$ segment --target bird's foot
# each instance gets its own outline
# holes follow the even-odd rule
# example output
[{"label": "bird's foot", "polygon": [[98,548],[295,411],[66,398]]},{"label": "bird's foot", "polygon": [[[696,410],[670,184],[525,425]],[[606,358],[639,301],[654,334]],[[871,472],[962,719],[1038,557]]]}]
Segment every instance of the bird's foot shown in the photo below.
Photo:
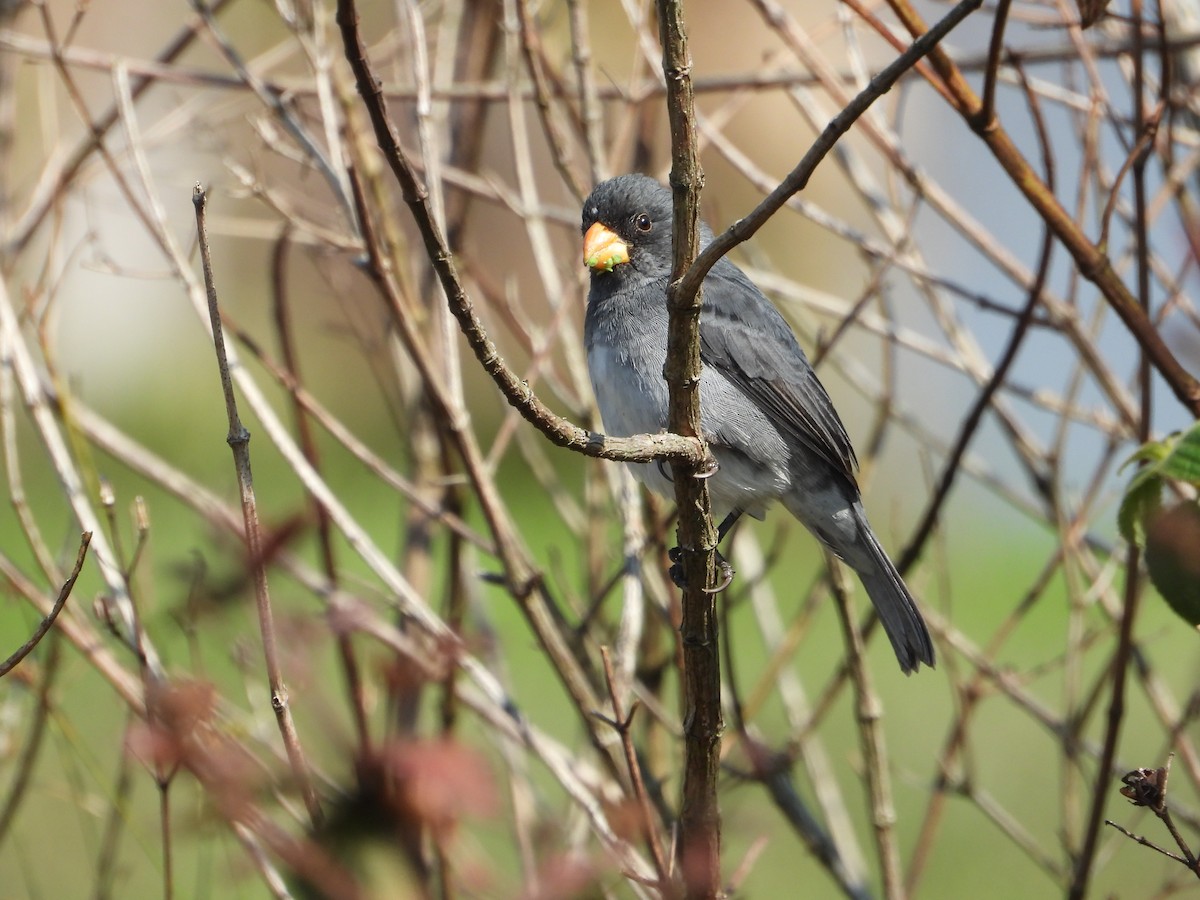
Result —
[{"label": "bird's foot", "polygon": [[[718,576],[717,584],[711,588],[706,588],[705,592],[714,594],[722,592],[731,584],[736,571],[717,549],[715,553],[715,560]],[[682,558],[682,550],[679,546],[669,549],[668,556],[673,564],[668,572],[675,586],[682,588],[686,587],[686,580],[681,562]]]},{"label": "bird's foot", "polygon": [[[707,479],[712,477],[718,473],[719,469],[719,463],[715,457],[710,452],[698,467],[695,473],[694,477],[698,479]],[[656,463],[659,472],[666,481],[670,483],[674,483],[674,478],[669,470],[665,460],[660,459]]]},{"label": "bird's foot", "polygon": [[695,477],[699,479],[707,479],[712,477],[718,473],[719,469],[719,464],[716,458],[710,452],[696,470]]}]

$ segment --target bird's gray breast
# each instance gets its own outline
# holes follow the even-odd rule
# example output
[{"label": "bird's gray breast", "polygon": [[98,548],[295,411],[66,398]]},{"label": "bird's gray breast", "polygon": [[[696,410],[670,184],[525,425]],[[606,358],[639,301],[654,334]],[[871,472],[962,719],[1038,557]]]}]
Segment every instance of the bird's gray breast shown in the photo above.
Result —
[{"label": "bird's gray breast", "polygon": [[[663,377],[663,366],[666,358],[667,326],[665,303],[653,288],[614,290],[619,285],[593,284],[585,324],[585,339],[590,378],[606,434],[619,437],[666,431],[669,411],[668,387]],[[630,467],[635,476],[653,490],[669,495],[673,489],[659,466],[652,464],[635,464]]]},{"label": "bird's gray breast", "polygon": [[655,359],[636,345],[617,345],[595,340],[588,348],[588,364],[593,387],[606,432],[615,436],[627,436],[644,433],[655,433],[666,429],[668,413],[668,389],[662,375],[663,355]]},{"label": "bird's gray breast", "polygon": [[[710,366],[703,366],[701,380],[702,430],[719,465],[718,473],[708,482],[719,516],[736,507],[760,516],[763,503],[780,495],[788,489],[790,452],[785,440],[763,411],[748,401],[731,382]],[[668,387],[662,375],[666,354],[666,325],[630,316],[617,321],[598,319],[592,315],[585,331],[590,376],[606,433],[617,437],[665,431],[669,415]],[[658,465],[633,465],[632,472],[650,488],[670,497],[674,489]]]}]

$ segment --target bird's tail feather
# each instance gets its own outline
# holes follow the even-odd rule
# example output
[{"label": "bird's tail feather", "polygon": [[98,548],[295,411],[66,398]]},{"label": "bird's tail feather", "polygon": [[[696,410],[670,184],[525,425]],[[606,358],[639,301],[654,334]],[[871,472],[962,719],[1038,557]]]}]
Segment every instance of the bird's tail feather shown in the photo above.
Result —
[{"label": "bird's tail feather", "polygon": [[902,669],[906,675],[916,671],[921,663],[932,667],[935,663],[935,655],[931,636],[916,603],[896,568],[869,528],[863,520],[863,532],[869,547],[870,565],[857,568],[857,572],[893,647]]}]

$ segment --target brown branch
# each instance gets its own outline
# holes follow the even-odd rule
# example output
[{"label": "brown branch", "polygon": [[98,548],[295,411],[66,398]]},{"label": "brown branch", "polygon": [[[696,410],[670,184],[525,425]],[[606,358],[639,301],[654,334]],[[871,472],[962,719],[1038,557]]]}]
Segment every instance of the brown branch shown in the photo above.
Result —
[{"label": "brown branch", "polygon": [[658,832],[653,806],[647,791],[632,734],[632,722],[637,709],[636,701],[627,714],[623,705],[608,647],[601,647],[601,653],[606,683],[613,710],[613,720],[602,719],[612,726],[620,737],[630,780],[630,788],[637,806],[643,837],[651,853],[659,879],[659,889],[665,897],[674,894],[674,886],[669,865]]},{"label": "brown branch", "polygon": [[1167,857],[1186,866],[1190,865],[1187,859],[1164,848],[1159,846],[1144,836],[1136,834],[1130,831],[1123,826],[1109,819],[1105,819],[1104,824],[1111,827],[1140,845],[1150,848]]},{"label": "brown branch", "polygon": [[[602,760],[614,772],[618,764],[590,714],[600,705],[593,686],[598,683],[583,647],[583,637],[570,629],[517,533],[462,409],[448,394],[440,371],[435,367],[423,337],[416,329],[414,314],[400,292],[391,258],[382,249],[359,171],[351,169],[350,178],[369,259],[367,271],[387,301],[397,330],[423,381],[427,397],[459,455],[493,533],[505,583],[557,673]],[[553,415],[501,360],[476,317],[427,203],[428,196],[400,147],[363,47],[354,0],[340,0],[337,17],[347,56],[375,128],[376,143],[383,152],[422,233],[430,262],[437,273],[452,310],[485,368],[495,378],[505,396],[557,443],[607,458],[628,459],[654,458],[654,449],[670,448],[662,457],[671,459],[671,449],[690,456],[699,446],[696,440],[665,434],[617,440],[582,430]]]},{"label": "brown branch", "polygon": [[737,221],[705,247],[684,276],[680,291],[695,292],[713,265],[735,247],[749,239],[795,194],[804,189],[816,168],[837,142],[863,114],[921,59],[935,51],[937,44],[970,14],[982,5],[982,0],[963,0],[932,28],[916,39],[908,49],[874,77],[864,89],[844,108],[829,123],[798,164],[778,186],[751,212]]},{"label": "brown branch", "polygon": [[[683,659],[684,717],[684,764],[679,849],[688,898],[715,897],[721,893],[721,825],[717,791],[722,727],[720,663],[718,625],[715,607],[715,554],[717,539],[704,472],[694,463],[682,462],[671,465],[678,511],[678,543],[684,582],[680,631]],[[704,179],[698,158],[697,125],[691,81],[691,62],[681,0],[659,0],[657,8],[672,146],[671,184],[673,192],[673,267],[668,295],[669,327],[664,375],[669,391],[669,427],[672,433],[700,437],[700,342],[701,282],[682,283],[699,250],[699,195]]]},{"label": "brown branch", "polygon": [[[275,244],[272,255],[272,312],[282,360],[286,375],[284,382],[289,394],[298,444],[302,453],[315,472],[321,472],[321,460],[310,417],[300,396],[300,366],[286,276],[289,251],[292,245],[292,233],[290,227],[283,230]],[[336,638],[358,742],[359,752],[364,758],[370,754],[370,738],[361,673],[350,637],[337,633]],[[324,574],[331,585],[338,585],[338,571],[333,543],[333,522],[328,510],[314,498],[310,498],[312,513],[316,520],[317,537]]]},{"label": "brown branch", "polygon": [[[1110,664],[1111,690],[1106,720],[1103,748],[1093,782],[1091,802],[1086,821],[1083,845],[1076,858],[1067,895],[1072,900],[1085,898],[1094,865],[1108,792],[1108,773],[1114,762],[1125,718],[1126,688],[1134,640],[1133,631],[1142,591],[1140,547],[1132,543],[1126,550],[1124,574],[1125,579],[1119,623],[1118,643]],[[1140,0],[1134,0],[1132,6],[1135,24],[1134,76],[1132,82],[1132,99],[1137,141],[1129,156],[1134,191],[1135,219],[1133,226],[1137,252],[1138,298],[1136,309],[1147,324],[1153,328],[1149,315],[1150,296],[1148,234],[1145,187],[1145,166],[1151,144],[1143,140],[1157,127],[1157,120],[1145,122],[1144,97],[1145,83]],[[1142,343],[1139,362],[1140,412],[1137,433],[1138,443],[1145,443],[1150,438],[1152,407],[1150,360],[1153,353]],[[1200,404],[1199,388],[1195,397]]]},{"label": "brown branch", "polygon": [[644,462],[659,460],[703,460],[703,451],[698,440],[674,434],[641,435],[627,438],[614,438],[583,429],[554,414],[508,366],[489,337],[459,277],[453,256],[429,207],[429,195],[401,146],[389,113],[381,83],[372,72],[358,26],[358,15],[354,0],[339,0],[337,18],[345,46],[345,53],[373,127],[377,143],[396,180],[418,228],[430,263],[438,276],[448,304],[478,362],[495,383],[507,401],[555,445],[594,457],[619,461]]},{"label": "brown branch", "polygon": [[549,144],[555,168],[570,189],[577,202],[582,203],[587,191],[573,170],[566,139],[560,124],[560,119],[552,102],[553,93],[550,88],[541,54],[540,40],[536,32],[529,0],[516,0],[521,52],[533,83],[534,96],[543,131]]},{"label": "brown branch", "polygon": [[864,777],[870,802],[870,817],[882,879],[884,896],[892,900],[899,900],[905,893],[895,829],[896,813],[890,773],[891,769],[882,722],[883,710],[881,699],[873,686],[865,659],[865,646],[862,633],[858,629],[844,570],[827,554],[828,570],[839,622],[847,650],[846,657],[853,688],[860,747],[864,758]]},{"label": "brown branch", "polygon": [[1111,820],[1105,819],[1104,824],[1108,825],[1140,844],[1148,847],[1184,865],[1195,877],[1200,878],[1200,866],[1194,853],[1179,831],[1172,818],[1168,801],[1168,782],[1174,753],[1169,753],[1165,766],[1155,769],[1142,768],[1127,773],[1120,779],[1125,786],[1119,790],[1133,805],[1148,808],[1155,814],[1168,830],[1183,855],[1177,855],[1160,847],[1145,837],[1136,835]]},{"label": "brown branch", "polygon": [[7,793],[0,807],[0,846],[6,846],[10,830],[24,801],[33,785],[36,768],[48,732],[46,727],[57,708],[52,700],[52,692],[63,669],[62,643],[56,638],[64,629],[50,638],[36,687],[36,705],[30,718],[22,723],[24,742],[18,755],[10,755],[6,762]]},{"label": "brown branch", "polygon": [[30,653],[50,630],[70,595],[82,568],[92,536],[92,532],[83,532],[75,564],[68,578],[63,585],[52,608],[28,640],[0,665],[0,678],[4,677]]},{"label": "brown branch", "polygon": [[265,569],[267,556],[264,551],[250,464],[249,446],[250,434],[240,420],[225,345],[207,232],[206,209],[207,193],[198,183],[193,192],[197,231],[208,303],[211,329],[229,426],[227,441],[233,454],[243,515],[246,552],[252,571],[261,638],[273,709],[293,774],[300,787],[313,827],[322,821],[321,807],[291,714],[290,700],[282,674],[269,589]]},{"label": "brown branch", "polygon": [[[940,517],[941,511],[957,478],[965,454],[978,429],[983,417],[1016,361],[1038,306],[1049,274],[1053,245],[1051,232],[1045,229],[1034,279],[1007,345],[988,380],[964,419],[957,438],[947,456],[943,470],[929,502],[910,540],[897,561],[897,567],[901,574],[906,573],[919,558]],[[1024,71],[1018,67],[1030,104],[1030,109],[1042,154],[1047,184],[1053,189],[1055,182],[1055,171],[1048,131],[1035,96],[1025,81]]]},{"label": "brown branch", "polygon": [[977,119],[977,128],[988,129],[995,123],[995,93],[1001,56],[1003,49],[1003,37],[1012,0],[1000,0],[995,13],[987,60],[982,104]]},{"label": "brown branch", "polygon": [[[114,785],[111,789],[112,799],[95,854],[95,874],[92,879],[93,889],[91,896],[97,900],[108,900],[118,895],[114,885],[121,867],[120,842],[128,821],[129,805],[134,786],[135,759],[130,753],[121,753],[117,762],[117,772]],[[123,744],[129,740],[131,727],[136,727],[137,719],[131,710],[126,710]]]},{"label": "brown branch", "polygon": [[592,57],[588,31],[587,4],[582,0],[568,0],[572,55],[578,89],[578,101],[584,142],[587,152],[589,171],[592,182],[597,184],[607,173],[607,163],[603,140],[603,120],[599,101],[600,96],[591,62]]},{"label": "brown branch", "polygon": [[[1112,309],[1116,312],[1178,400],[1195,418],[1200,418],[1200,383],[1176,358],[1137,299],[1115,270],[1103,246],[1092,242],[1069,212],[1061,205],[1051,189],[1038,176],[1004,129],[995,122],[979,128],[977,118],[983,104],[947,55],[935,49],[929,57],[956,100],[955,107],[976,132],[1022,194],[1072,256],[1080,274],[1098,288]],[[907,0],[889,0],[890,5],[912,34],[921,38],[931,33]]]}]

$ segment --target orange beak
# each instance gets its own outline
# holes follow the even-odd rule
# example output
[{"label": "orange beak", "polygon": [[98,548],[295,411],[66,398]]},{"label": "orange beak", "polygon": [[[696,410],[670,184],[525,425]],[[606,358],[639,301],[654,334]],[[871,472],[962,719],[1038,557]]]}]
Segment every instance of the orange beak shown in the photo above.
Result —
[{"label": "orange beak", "polygon": [[597,221],[588,229],[584,237],[583,252],[585,266],[596,272],[612,272],[615,266],[629,261],[629,247],[613,232]]}]

